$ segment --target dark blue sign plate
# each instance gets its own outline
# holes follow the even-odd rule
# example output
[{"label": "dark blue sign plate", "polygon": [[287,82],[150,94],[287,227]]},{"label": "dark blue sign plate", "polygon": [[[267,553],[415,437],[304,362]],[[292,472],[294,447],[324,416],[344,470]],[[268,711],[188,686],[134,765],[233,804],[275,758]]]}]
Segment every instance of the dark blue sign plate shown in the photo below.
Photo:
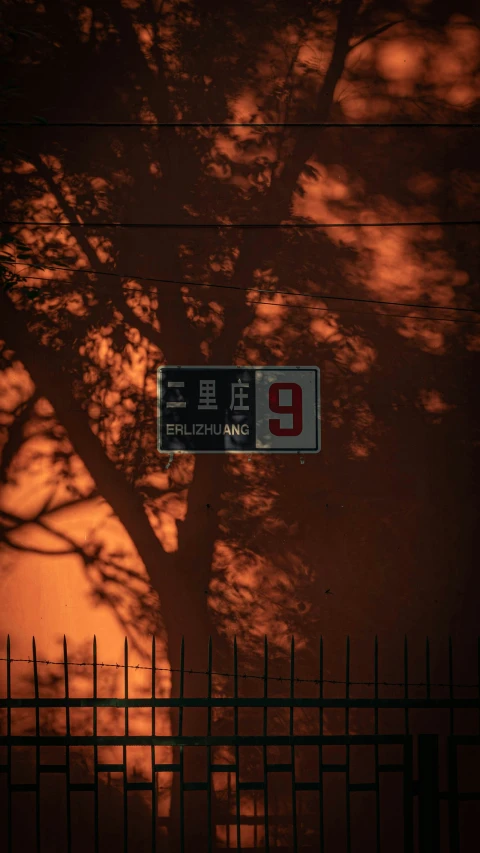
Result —
[{"label": "dark blue sign plate", "polygon": [[228,452],[318,452],[320,448],[320,416],[319,371],[318,367],[200,367],[177,366],[158,368],[158,451],[165,452],[209,453]]}]

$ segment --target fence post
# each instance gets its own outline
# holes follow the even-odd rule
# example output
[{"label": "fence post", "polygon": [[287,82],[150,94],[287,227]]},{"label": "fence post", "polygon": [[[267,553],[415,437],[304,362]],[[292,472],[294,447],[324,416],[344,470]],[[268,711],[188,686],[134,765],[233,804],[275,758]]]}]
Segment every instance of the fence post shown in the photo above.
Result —
[{"label": "fence post", "polygon": [[440,819],[439,796],[439,768],[438,735],[424,735],[418,735],[419,805],[419,853],[439,853],[440,847]]}]

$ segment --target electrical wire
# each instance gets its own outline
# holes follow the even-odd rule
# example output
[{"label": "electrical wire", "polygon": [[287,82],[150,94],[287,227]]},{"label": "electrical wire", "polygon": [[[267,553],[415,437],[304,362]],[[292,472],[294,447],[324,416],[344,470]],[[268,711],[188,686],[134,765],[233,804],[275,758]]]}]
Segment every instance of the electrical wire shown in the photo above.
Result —
[{"label": "electrical wire", "polygon": [[452,220],[412,221],[367,222],[363,223],[359,222],[309,223],[302,222],[296,223],[224,223],[220,222],[192,223],[182,222],[178,223],[158,222],[143,223],[129,222],[63,221],[5,220],[0,221],[0,225],[7,227],[20,226],[50,227],[111,228],[142,229],[162,228],[169,229],[192,229],[196,228],[209,229],[221,229],[225,228],[236,229],[300,229],[304,230],[320,228],[355,228],[378,227],[406,227],[459,226],[480,225],[480,220]]},{"label": "electrical wire", "polygon": [[[214,283],[162,278],[133,275],[111,271],[98,271],[91,268],[72,269],[71,267],[37,265],[21,261],[20,265],[50,271],[66,271],[72,273],[82,273],[147,281],[153,283],[163,283],[194,287],[209,287],[223,290],[227,289],[245,292],[249,290],[270,295],[282,295],[338,301],[357,302],[367,304],[374,304],[430,310],[439,310],[472,313],[480,313],[480,307],[471,308],[450,306],[439,306],[398,301],[378,300],[358,297],[340,296],[319,293],[311,294],[277,289],[273,290],[259,287],[244,288],[239,285],[226,284],[222,285]],[[43,277],[38,277],[38,280],[49,281]],[[12,260],[12,264],[18,263]],[[22,278],[29,278],[27,275]]]},{"label": "electrical wire", "polygon": [[[321,311],[339,314],[352,314],[373,317],[401,318],[411,320],[418,320],[426,322],[440,322],[461,323],[471,325],[480,325],[480,321],[451,318],[429,317],[372,311],[367,312],[345,309],[332,309],[327,307],[311,305],[297,305],[283,304],[277,306],[285,310],[304,309],[314,311]],[[32,280],[45,282],[67,283],[62,279],[48,279],[38,276],[22,276],[23,280]],[[247,305],[253,305],[262,304],[272,306],[272,301],[264,300],[245,301]],[[132,287],[123,287],[122,293],[139,294],[139,289]],[[45,288],[41,288],[42,294],[56,296],[59,294]],[[317,298],[313,295],[292,293],[292,295],[308,298]],[[148,288],[146,289],[158,297],[158,289]],[[264,291],[273,295],[283,291]],[[231,289],[227,286],[215,285],[221,289]],[[208,287],[211,285],[203,284],[198,286]],[[221,312],[212,309],[214,313],[221,314]],[[234,288],[241,291],[245,293],[243,288]],[[190,282],[181,282],[187,286]],[[103,293],[110,293],[105,288]],[[257,290],[255,287],[249,290]]]},{"label": "electrical wire", "polygon": [[0,121],[0,127],[13,128],[49,127],[54,128],[88,128],[93,127],[104,128],[144,128],[180,128],[184,127],[193,128],[234,128],[238,127],[283,128],[287,127],[298,128],[354,128],[358,129],[381,128],[415,128],[478,129],[480,125],[478,122],[467,123],[459,122],[452,123],[436,122],[425,123],[419,122],[352,122],[307,122],[216,122],[208,121],[198,122],[192,121],[172,122],[108,121],[58,121],[51,122],[39,118],[37,121]]}]

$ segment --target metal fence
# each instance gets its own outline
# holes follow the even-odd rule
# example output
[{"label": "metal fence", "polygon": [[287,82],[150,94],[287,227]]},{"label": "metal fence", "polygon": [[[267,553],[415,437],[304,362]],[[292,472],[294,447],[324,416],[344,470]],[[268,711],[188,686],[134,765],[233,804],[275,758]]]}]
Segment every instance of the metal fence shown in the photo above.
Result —
[{"label": "metal fence", "polygon": [[[0,821],[0,848],[17,853],[14,804],[28,793],[35,795],[21,811],[31,819],[36,852],[77,849],[78,825],[71,819],[75,798],[91,794],[93,815],[90,847],[83,844],[82,849],[101,850],[100,777],[120,773],[122,782],[114,819],[122,826],[120,843],[124,850],[212,851],[221,849],[315,851],[323,853],[354,850],[455,853],[473,849],[461,825],[462,804],[468,803],[477,810],[480,803],[480,647],[477,665],[478,678],[474,684],[458,685],[454,683],[452,647],[449,643],[448,678],[444,683],[432,683],[428,641],[425,656],[425,680],[409,683],[409,652],[405,640],[402,682],[384,682],[379,679],[378,645],[375,641],[372,682],[350,680],[350,644],[347,639],[344,681],[325,679],[323,645],[320,641],[318,678],[297,678],[295,648],[292,640],[288,677],[271,677],[266,640],[260,675],[239,674],[237,644],[233,648],[233,672],[214,673],[210,643],[206,670],[207,696],[190,697],[185,694],[186,670],[183,643],[178,674],[178,695],[167,698],[157,696],[155,639],[152,648],[151,670],[151,696],[139,698],[129,696],[129,672],[133,669],[126,640],[123,664],[99,663],[95,638],[91,662],[69,661],[66,640],[61,662],[38,660],[34,640],[32,658],[25,659],[33,668],[33,698],[12,697],[12,669],[15,662],[7,640],[5,697],[0,699],[2,721],[0,782],[5,782],[5,821]],[[65,830],[62,842],[42,837],[41,791],[53,774],[65,781]],[[136,847],[129,831],[130,794],[148,796],[149,840]],[[150,778],[132,781],[128,777],[127,750],[135,745],[150,748]],[[123,697],[99,697],[98,671],[105,665],[123,669]],[[34,749],[34,782],[15,782],[13,753],[18,747]],[[369,781],[353,781],[351,756],[356,747],[368,747],[373,753],[373,773]],[[432,714],[440,712],[449,715],[446,734],[412,731],[411,716],[419,711],[427,713],[427,728]],[[93,754],[90,782],[72,780],[72,753],[77,747],[91,747]],[[40,664],[62,667],[61,695],[41,696]],[[172,811],[167,819],[158,817],[158,774],[173,773]],[[92,696],[72,696],[68,680],[74,666],[92,669]],[[106,735],[98,734],[98,713],[101,708],[122,708],[122,732]],[[207,767],[202,779],[186,780],[185,762],[189,749],[203,748]],[[341,811],[333,827],[328,825],[331,809],[324,801],[329,778],[341,779]],[[260,755],[260,779],[245,781],[242,777],[242,752],[255,747]],[[356,837],[352,810],[356,798],[368,795],[373,806],[370,818]],[[471,789],[459,789],[458,749],[475,758]],[[91,734],[72,735],[71,715],[76,708],[92,709]],[[32,733],[13,734],[12,715],[18,709],[33,709],[35,719]],[[42,730],[39,717],[43,709],[55,709],[64,716],[64,733]],[[128,716],[136,709],[144,709],[151,715],[149,735],[132,734]],[[157,734],[156,709],[168,709],[176,715],[177,733],[169,735]],[[184,716],[190,708],[206,715],[206,731],[203,735],[185,733]],[[260,732],[240,734],[239,714],[249,709],[261,715]],[[403,722],[394,733],[380,733],[380,713],[397,710]],[[270,780],[281,776],[289,807],[279,809],[270,796]],[[231,714],[234,732],[213,734],[214,713]],[[299,778],[298,753],[306,747],[315,778]],[[215,695],[215,676],[228,675],[233,680],[232,696]],[[358,724],[352,725],[352,715],[361,711],[372,714],[372,732],[360,733]],[[45,763],[41,751],[48,747],[63,747],[65,759],[61,764]],[[315,721],[313,732],[299,732],[294,714],[300,709]],[[106,763],[98,757],[101,747],[120,747],[123,760]],[[393,799],[381,795],[383,779],[393,776],[401,782]],[[228,798],[218,796],[213,781],[217,774],[229,774]],[[270,734],[272,714],[283,714],[288,731],[284,734]],[[185,799],[193,794],[204,799],[189,823]],[[156,747],[168,747],[178,751],[178,757],[167,763],[156,758]],[[261,680],[260,696],[242,696],[249,678]],[[332,734],[328,716],[341,713],[342,733]],[[305,811],[298,803],[304,794],[315,798],[315,808]],[[286,750],[287,760],[272,761],[269,752],[273,748]],[[370,689],[373,696],[358,698],[352,695],[357,684]],[[342,761],[328,761],[327,752],[333,747],[343,751]],[[228,747],[231,760],[217,762],[215,750]],[[286,696],[272,695],[272,684],[287,683]],[[386,809],[388,822],[394,814],[398,824],[382,829],[382,811]],[[307,682],[316,695],[299,697],[300,685]],[[396,749],[397,760],[382,760],[381,750]],[[456,723],[459,714],[473,713],[475,721]],[[242,801],[246,795],[255,806],[242,811]],[[386,688],[394,688],[398,696],[383,697]],[[344,695],[326,696],[333,688]],[[448,695],[434,697],[437,688]],[[247,837],[245,827],[254,827]],[[219,834],[219,824],[227,828]]]}]

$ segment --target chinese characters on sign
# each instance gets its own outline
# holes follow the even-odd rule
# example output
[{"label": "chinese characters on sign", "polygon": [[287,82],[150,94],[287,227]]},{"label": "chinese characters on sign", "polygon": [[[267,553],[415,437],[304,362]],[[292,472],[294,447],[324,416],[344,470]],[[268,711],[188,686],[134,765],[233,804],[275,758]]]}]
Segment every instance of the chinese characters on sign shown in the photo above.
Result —
[{"label": "chinese characters on sign", "polygon": [[213,453],[218,452],[318,452],[320,448],[320,400],[319,369],[314,367],[183,367],[159,367],[158,374],[158,451],[163,452]]}]

